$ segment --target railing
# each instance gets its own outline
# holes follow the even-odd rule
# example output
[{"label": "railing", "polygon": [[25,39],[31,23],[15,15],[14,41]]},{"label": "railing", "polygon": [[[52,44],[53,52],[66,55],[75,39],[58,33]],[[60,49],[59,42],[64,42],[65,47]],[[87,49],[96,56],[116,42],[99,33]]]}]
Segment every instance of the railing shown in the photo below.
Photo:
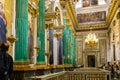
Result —
[{"label": "railing", "polygon": [[[41,76],[35,76],[28,79],[29,80],[106,80],[111,80],[110,73],[111,72],[105,71],[62,71],[64,72],[55,73]],[[107,78],[107,74],[109,77],[108,79]]]},{"label": "railing", "polygon": [[67,80],[107,80],[107,76],[106,72],[99,72],[101,71],[97,72],[99,71],[95,72],[94,71],[92,72],[78,72],[80,71],[76,72],[78,71],[74,72],[70,71],[72,72],[67,72],[68,76],[69,74],[69,79]]},{"label": "railing", "polygon": [[68,76],[67,76],[65,71],[61,72],[50,74],[45,75],[41,76],[36,76],[28,78],[28,80],[68,80]]}]

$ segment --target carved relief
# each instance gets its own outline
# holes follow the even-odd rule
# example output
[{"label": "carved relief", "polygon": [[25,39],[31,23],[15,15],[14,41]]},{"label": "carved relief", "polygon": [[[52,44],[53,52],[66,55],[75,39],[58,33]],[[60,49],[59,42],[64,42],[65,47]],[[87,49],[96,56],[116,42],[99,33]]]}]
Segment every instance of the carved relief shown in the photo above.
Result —
[{"label": "carved relief", "polygon": [[78,61],[78,65],[79,65],[83,64],[83,60],[82,62],[83,59],[83,55],[82,57],[83,54],[82,51],[83,53],[83,48],[82,41],[78,41],[77,46],[77,52],[78,58],[77,56]]},{"label": "carved relief", "polygon": [[100,56],[100,62],[101,64],[105,64],[106,62],[106,55],[107,53],[106,48],[107,50],[106,43],[106,39],[101,39],[99,40],[99,44]]},{"label": "carved relief", "polygon": [[105,33],[100,33],[99,32],[98,37],[107,37],[107,34]]}]

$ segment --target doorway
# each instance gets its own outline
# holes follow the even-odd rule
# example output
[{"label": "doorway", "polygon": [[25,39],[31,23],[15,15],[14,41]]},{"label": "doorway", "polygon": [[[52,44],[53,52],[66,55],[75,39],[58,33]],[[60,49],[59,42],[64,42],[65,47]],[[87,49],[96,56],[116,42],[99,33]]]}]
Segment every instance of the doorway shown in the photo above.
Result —
[{"label": "doorway", "polygon": [[95,55],[88,55],[88,67],[95,67]]}]

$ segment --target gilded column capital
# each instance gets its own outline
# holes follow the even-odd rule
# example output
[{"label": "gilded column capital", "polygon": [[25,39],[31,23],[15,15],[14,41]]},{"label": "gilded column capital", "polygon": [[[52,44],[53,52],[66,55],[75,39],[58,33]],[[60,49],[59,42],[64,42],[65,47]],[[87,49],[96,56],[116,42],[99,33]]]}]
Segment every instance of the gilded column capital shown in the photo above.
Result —
[{"label": "gilded column capital", "polygon": [[38,8],[38,4],[36,2],[33,6],[33,1],[30,1],[28,5],[28,10],[30,13],[30,15],[31,13],[33,17],[36,18],[39,14]]},{"label": "gilded column capital", "polygon": [[56,26],[54,24],[53,29],[56,30],[63,30],[65,26],[66,25],[62,25]]},{"label": "gilded column capital", "polygon": [[58,34],[56,33],[52,35],[56,38],[58,38]]},{"label": "gilded column capital", "polygon": [[72,30],[72,25],[69,25],[69,29]]},{"label": "gilded column capital", "polygon": [[48,29],[53,29],[53,24],[51,23],[46,23],[46,24],[45,28]]},{"label": "gilded column capital", "polygon": [[63,34],[61,32],[59,35],[59,38],[62,38],[63,36]]},{"label": "gilded column capital", "polygon": [[74,31],[72,31],[72,35],[75,36],[76,36],[76,32]]},{"label": "gilded column capital", "polygon": [[54,37],[58,39],[61,38],[62,38],[63,34],[61,33],[56,33],[55,32]]}]

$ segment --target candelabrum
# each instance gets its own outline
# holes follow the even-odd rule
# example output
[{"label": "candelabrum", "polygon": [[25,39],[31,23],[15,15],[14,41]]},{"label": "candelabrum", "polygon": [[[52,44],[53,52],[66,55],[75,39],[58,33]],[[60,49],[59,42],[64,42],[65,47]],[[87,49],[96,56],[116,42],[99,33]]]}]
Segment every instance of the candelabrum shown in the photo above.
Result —
[{"label": "candelabrum", "polygon": [[35,46],[34,48],[37,50],[37,54],[40,49],[40,46]]},{"label": "candelabrum", "polygon": [[13,46],[13,44],[17,39],[12,35],[11,35],[6,39],[10,42],[11,46]]},{"label": "candelabrum", "polygon": [[68,61],[71,61],[71,56],[69,56],[67,57]]},{"label": "candelabrum", "polygon": [[51,52],[49,52],[45,54],[47,57],[47,65],[50,65],[49,60],[50,60]]},{"label": "candelabrum", "polygon": [[40,50],[40,47],[38,46],[33,47],[38,51]]}]

